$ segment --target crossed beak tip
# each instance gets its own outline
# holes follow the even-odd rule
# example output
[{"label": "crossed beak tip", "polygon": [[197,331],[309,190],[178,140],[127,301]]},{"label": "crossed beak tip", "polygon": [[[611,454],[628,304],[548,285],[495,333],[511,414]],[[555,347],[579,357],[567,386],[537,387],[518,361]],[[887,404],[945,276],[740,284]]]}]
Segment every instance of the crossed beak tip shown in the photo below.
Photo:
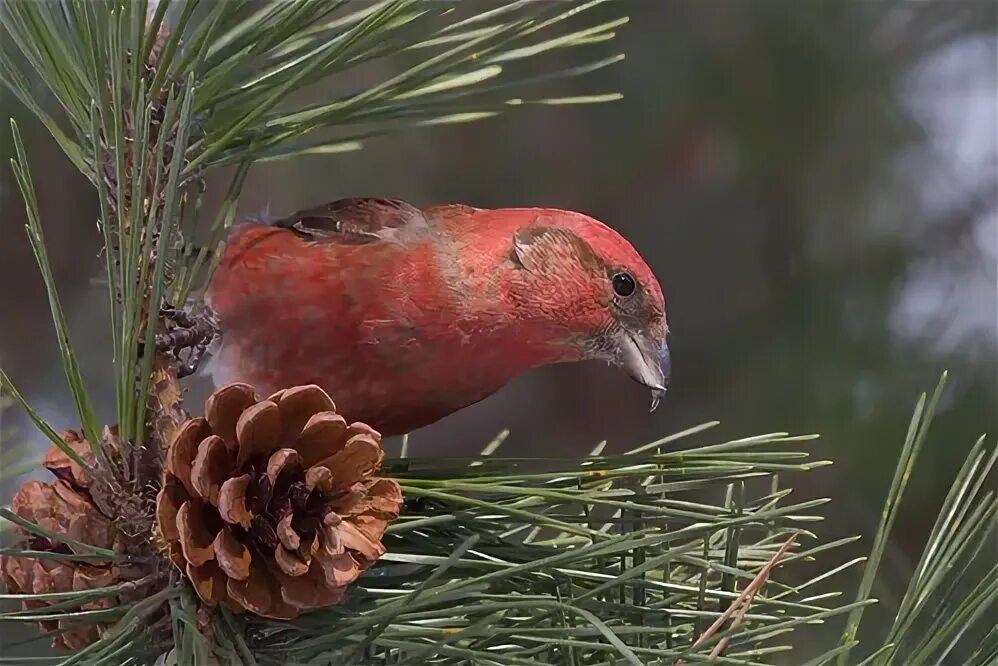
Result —
[{"label": "crossed beak tip", "polygon": [[668,345],[648,336],[636,336],[631,334],[623,339],[619,362],[633,379],[651,390],[652,396],[650,411],[655,411],[667,391],[670,382],[671,368],[671,358]]}]

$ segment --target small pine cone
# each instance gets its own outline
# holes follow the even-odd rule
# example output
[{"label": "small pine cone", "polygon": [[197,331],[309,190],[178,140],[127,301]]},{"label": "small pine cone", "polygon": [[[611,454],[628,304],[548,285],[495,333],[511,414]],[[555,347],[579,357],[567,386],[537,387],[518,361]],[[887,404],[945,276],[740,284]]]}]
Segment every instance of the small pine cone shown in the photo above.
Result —
[{"label": "small pine cone", "polygon": [[[84,469],[53,444],[44,454],[43,464],[57,479],[49,484],[35,479],[26,482],[13,498],[11,508],[15,514],[48,530],[100,548],[113,549],[117,546],[117,533],[110,519],[97,509],[90,494],[91,480]],[[79,591],[114,585],[123,581],[122,571],[110,563],[26,558],[0,554],[0,576],[10,594],[34,594]],[[111,624],[75,625],[73,630],[59,634],[53,640],[53,647],[78,650],[95,641]],[[69,554],[75,551],[68,545],[15,528],[22,537],[20,547],[24,549]],[[89,445],[79,432],[70,430],[63,433],[61,438],[85,461],[89,463],[94,459]],[[40,621],[39,626],[43,632],[69,629],[72,621]],[[81,611],[112,607],[115,603],[110,597],[81,605]],[[43,612],[51,604],[38,600],[23,600],[23,609]],[[113,430],[109,429],[104,437],[113,436]]]},{"label": "small pine cone", "polygon": [[157,498],[157,525],[160,537],[169,545],[171,559],[188,575],[201,599],[208,605],[222,604],[236,612],[246,611],[276,619],[291,619],[304,609],[335,605],[343,598],[346,587],[385,552],[380,540],[389,522],[397,518],[402,502],[401,490],[393,480],[373,477],[383,458],[379,433],[363,423],[348,424],[325,391],[314,385],[293,387],[259,402],[250,386],[236,383],[220,387],[207,399],[204,418],[193,418],[180,427],[167,452],[164,485]]}]

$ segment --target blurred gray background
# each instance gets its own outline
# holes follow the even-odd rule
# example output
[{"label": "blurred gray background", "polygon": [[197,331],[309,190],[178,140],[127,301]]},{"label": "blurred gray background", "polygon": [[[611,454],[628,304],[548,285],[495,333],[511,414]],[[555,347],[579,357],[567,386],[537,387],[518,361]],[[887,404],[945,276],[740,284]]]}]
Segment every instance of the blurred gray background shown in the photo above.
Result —
[{"label": "blurred gray background", "polygon": [[[605,221],[630,239],[659,276],[668,301],[674,363],[673,389],[657,413],[647,414],[647,393],[617,372],[597,364],[550,367],[522,377],[493,397],[412,437],[414,453],[474,453],[504,427],[512,430],[506,454],[581,455],[603,438],[618,451],[712,418],[723,421],[711,440],[778,430],[822,433],[813,450],[837,464],[788,482],[803,496],[834,497],[822,535],[829,537],[873,531],[917,393],[934,385],[942,369],[951,370],[950,386],[887,554],[883,614],[904,583],[962,455],[981,432],[998,433],[996,246],[998,242],[998,5],[991,0],[759,2],[635,0],[597,9],[609,19],[624,13],[632,18],[609,48],[627,52],[626,61],[588,77],[555,84],[541,92],[553,96],[621,91],[625,99],[605,105],[520,108],[486,122],[409,132],[372,141],[363,152],[259,165],[252,172],[239,207],[246,214],[280,214],[345,196],[385,195],[421,204],[461,202],[483,207],[546,206],[581,210]],[[105,291],[93,282],[101,268],[96,195],[37,123],[4,91],[0,116],[17,118],[24,132],[59,285],[97,406],[109,420],[113,409]],[[23,231],[23,211],[12,175],[0,168],[0,362],[41,413],[60,426],[74,426],[41,281]],[[557,69],[580,61],[572,51],[530,62],[533,69]],[[404,64],[399,59],[365,70],[381,78]],[[208,389],[201,379],[190,384],[193,409]],[[13,154],[8,131],[1,131],[0,154]],[[228,182],[209,182],[216,205]],[[840,555],[843,560],[868,548],[869,540]],[[30,434],[18,413],[5,418]]]}]

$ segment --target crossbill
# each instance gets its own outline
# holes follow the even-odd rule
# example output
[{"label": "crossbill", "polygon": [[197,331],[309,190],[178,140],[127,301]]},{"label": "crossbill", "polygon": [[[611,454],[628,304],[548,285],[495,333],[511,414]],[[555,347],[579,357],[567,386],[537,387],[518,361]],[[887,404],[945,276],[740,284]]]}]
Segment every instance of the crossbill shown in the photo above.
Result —
[{"label": "crossbill", "polygon": [[318,384],[337,400],[338,410],[391,436],[430,424],[490,395],[520,373],[548,364],[595,359],[620,367],[652,392],[652,410],[668,387],[669,363],[665,302],[658,280],[630,243],[604,224],[578,212],[536,208],[481,209],[459,204],[420,209],[399,200],[364,198],[343,200],[298,212],[276,222],[234,226],[206,297],[219,319],[222,341],[209,369],[216,383],[246,381],[264,393],[293,385]]}]

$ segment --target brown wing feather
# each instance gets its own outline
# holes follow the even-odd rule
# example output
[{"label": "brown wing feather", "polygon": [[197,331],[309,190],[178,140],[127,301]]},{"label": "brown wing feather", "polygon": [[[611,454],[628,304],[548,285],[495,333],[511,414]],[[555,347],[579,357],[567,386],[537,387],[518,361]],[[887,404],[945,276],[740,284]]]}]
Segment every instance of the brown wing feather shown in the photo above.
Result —
[{"label": "brown wing feather", "polygon": [[389,239],[399,239],[426,229],[428,221],[421,211],[408,203],[396,199],[376,198],[347,198],[316,207],[299,211],[274,223],[276,227],[291,229],[301,237],[318,242],[353,244],[363,244]]},{"label": "brown wing feather", "polygon": [[439,204],[423,210],[426,216],[431,219],[444,219],[456,217],[468,217],[481,210],[464,204]]}]

